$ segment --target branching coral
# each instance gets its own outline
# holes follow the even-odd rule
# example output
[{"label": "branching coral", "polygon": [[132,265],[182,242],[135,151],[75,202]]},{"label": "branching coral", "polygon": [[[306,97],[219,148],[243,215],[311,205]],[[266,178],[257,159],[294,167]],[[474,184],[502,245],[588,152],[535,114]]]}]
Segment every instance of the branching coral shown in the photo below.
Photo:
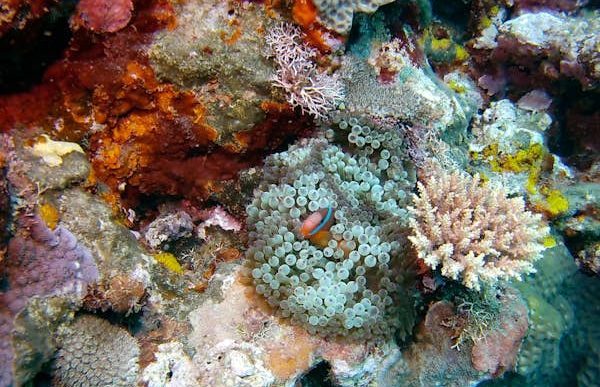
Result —
[{"label": "branching coral", "polygon": [[442,275],[461,282],[469,288],[480,289],[481,283],[492,284],[501,279],[519,278],[523,274],[534,272],[532,262],[538,259],[540,254],[544,250],[543,239],[548,233],[548,227],[543,224],[540,215],[535,215],[525,209],[523,198],[508,198],[502,187],[482,186],[479,174],[473,177],[457,172],[449,173],[441,169],[438,165],[432,164],[426,181],[418,183],[419,195],[413,195],[414,207],[409,208],[412,215],[410,222],[413,233],[409,238],[421,259],[434,270],[440,265]]},{"label": "branching coral", "polygon": [[290,24],[283,23],[271,28],[265,39],[278,68],[273,82],[275,86],[281,88],[286,92],[288,102],[294,107],[300,107],[303,114],[307,113],[318,118],[324,117],[326,113],[332,110],[344,98],[343,86],[336,76],[329,75],[317,69],[316,65],[312,60],[316,55],[316,50],[303,45],[301,41],[303,34],[300,29]]}]

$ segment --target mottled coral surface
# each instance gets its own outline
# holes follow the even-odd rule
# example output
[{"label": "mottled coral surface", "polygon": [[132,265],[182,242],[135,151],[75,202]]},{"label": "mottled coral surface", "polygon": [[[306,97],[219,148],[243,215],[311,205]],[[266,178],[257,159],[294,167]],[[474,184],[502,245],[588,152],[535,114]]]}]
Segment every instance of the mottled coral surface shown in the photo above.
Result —
[{"label": "mottled coral surface", "polygon": [[[196,201],[206,199],[210,192],[218,191],[221,181],[233,178],[240,169],[259,164],[266,150],[278,147],[308,128],[308,118],[299,119],[293,111],[276,103],[263,103],[262,108],[267,118],[248,131],[236,133],[229,142],[217,146],[220,135],[219,130],[206,123],[207,110],[192,91],[178,91],[173,85],[159,81],[149,65],[146,50],[156,30],[173,28],[176,24],[174,10],[170,2],[158,0],[150,2],[137,2],[129,25],[116,33],[99,35],[88,30],[99,32],[114,31],[123,27],[118,21],[106,19],[98,20],[98,13],[108,2],[80,2],[73,22],[77,25],[83,23],[87,28],[77,30],[62,59],[48,67],[42,81],[29,92],[0,96],[0,131],[5,131],[17,125],[40,126],[60,139],[87,142],[96,177],[121,195],[124,203],[135,206],[143,196],[170,195],[189,198]],[[111,3],[111,7],[123,7],[123,12],[128,13],[127,2]]]},{"label": "mottled coral surface", "polygon": [[38,217],[21,217],[18,234],[11,239],[6,260],[0,269],[0,273],[6,283],[6,287],[0,295],[0,331],[2,335],[0,341],[0,385],[10,385],[12,378],[12,360],[13,356],[10,336],[13,326],[13,319],[26,305],[30,298],[73,294],[81,296],[86,286],[97,279],[98,271],[90,252],[79,244],[73,234],[63,227],[50,231]]}]

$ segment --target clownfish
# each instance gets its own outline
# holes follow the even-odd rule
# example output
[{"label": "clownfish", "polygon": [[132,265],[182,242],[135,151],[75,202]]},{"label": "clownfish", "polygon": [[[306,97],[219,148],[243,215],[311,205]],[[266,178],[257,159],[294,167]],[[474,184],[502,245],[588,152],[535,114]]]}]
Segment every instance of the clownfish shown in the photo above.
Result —
[{"label": "clownfish", "polygon": [[328,231],[334,221],[334,215],[333,217],[334,209],[331,207],[320,209],[320,210],[309,215],[302,223],[300,227],[300,231],[301,235],[305,238],[311,238],[317,235],[319,232]]},{"label": "clownfish", "polygon": [[302,223],[300,227],[300,234],[305,238],[310,240],[314,244],[322,248],[326,247],[331,239],[331,233],[328,231],[334,222],[334,215],[333,217],[334,209],[331,207],[320,209],[320,210],[309,215]]},{"label": "clownfish", "polygon": [[[302,223],[300,227],[300,232],[303,237],[309,239],[314,244],[322,248],[327,247],[332,237],[329,229],[333,224],[335,220],[333,215],[335,210],[331,207],[320,209],[320,210],[309,215]],[[342,241],[338,243],[338,247],[344,251],[344,256],[347,257],[352,250],[346,241]]]}]

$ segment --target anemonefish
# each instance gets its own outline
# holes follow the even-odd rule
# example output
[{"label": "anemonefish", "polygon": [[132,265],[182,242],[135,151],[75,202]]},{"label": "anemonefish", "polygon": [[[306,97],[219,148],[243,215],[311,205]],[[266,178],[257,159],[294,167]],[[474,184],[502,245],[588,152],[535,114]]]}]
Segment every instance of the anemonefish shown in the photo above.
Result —
[{"label": "anemonefish", "polygon": [[331,207],[320,209],[320,210],[309,215],[302,223],[300,227],[300,234],[305,238],[310,240],[313,244],[322,248],[326,247],[331,239],[331,233],[328,231],[334,222],[334,215],[333,217],[334,209]]},{"label": "anemonefish", "polygon": [[322,231],[328,231],[334,221],[334,215],[333,217],[334,209],[331,207],[320,209],[320,210],[309,215],[302,223],[300,227],[300,232],[303,237],[310,239],[315,236]]},{"label": "anemonefish", "polygon": [[[331,232],[329,230],[335,221],[333,214],[335,210],[331,207],[320,209],[320,210],[309,215],[303,222],[300,227],[300,232],[303,237],[308,239],[315,245],[324,248],[328,246],[329,242],[332,238]],[[352,250],[347,241],[342,241],[338,243],[338,247],[344,251],[344,256],[347,257]]]}]

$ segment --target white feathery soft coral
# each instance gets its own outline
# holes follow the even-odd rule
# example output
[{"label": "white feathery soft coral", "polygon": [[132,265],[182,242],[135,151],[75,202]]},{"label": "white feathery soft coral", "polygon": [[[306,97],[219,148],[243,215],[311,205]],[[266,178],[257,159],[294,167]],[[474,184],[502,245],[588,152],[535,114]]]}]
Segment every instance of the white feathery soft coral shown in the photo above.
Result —
[{"label": "white feathery soft coral", "polygon": [[300,107],[302,114],[306,113],[318,118],[324,118],[327,113],[335,108],[340,101],[344,98],[343,85],[335,75],[330,75],[319,70],[313,60],[317,53],[315,49],[302,44],[303,33],[299,28],[288,23],[281,23],[271,28],[265,38],[269,51],[268,55],[273,57],[277,65],[276,75],[273,79],[273,85],[286,91],[288,103],[294,107]]},{"label": "white feathery soft coral", "polygon": [[472,176],[458,171],[448,172],[442,169],[438,164],[430,163],[427,168],[428,175],[424,182],[418,182],[419,195],[413,195],[413,207],[408,207],[411,214],[410,224],[413,233],[409,238],[416,250],[419,258],[433,269],[440,267],[442,275],[461,282],[468,288],[479,290],[482,283],[492,284],[501,279],[520,278],[522,274],[534,272],[533,262],[538,259],[545,248],[543,242],[548,235],[549,229],[542,220],[540,215],[526,210],[522,197],[509,198],[502,187],[486,185],[482,185],[479,175]]}]

